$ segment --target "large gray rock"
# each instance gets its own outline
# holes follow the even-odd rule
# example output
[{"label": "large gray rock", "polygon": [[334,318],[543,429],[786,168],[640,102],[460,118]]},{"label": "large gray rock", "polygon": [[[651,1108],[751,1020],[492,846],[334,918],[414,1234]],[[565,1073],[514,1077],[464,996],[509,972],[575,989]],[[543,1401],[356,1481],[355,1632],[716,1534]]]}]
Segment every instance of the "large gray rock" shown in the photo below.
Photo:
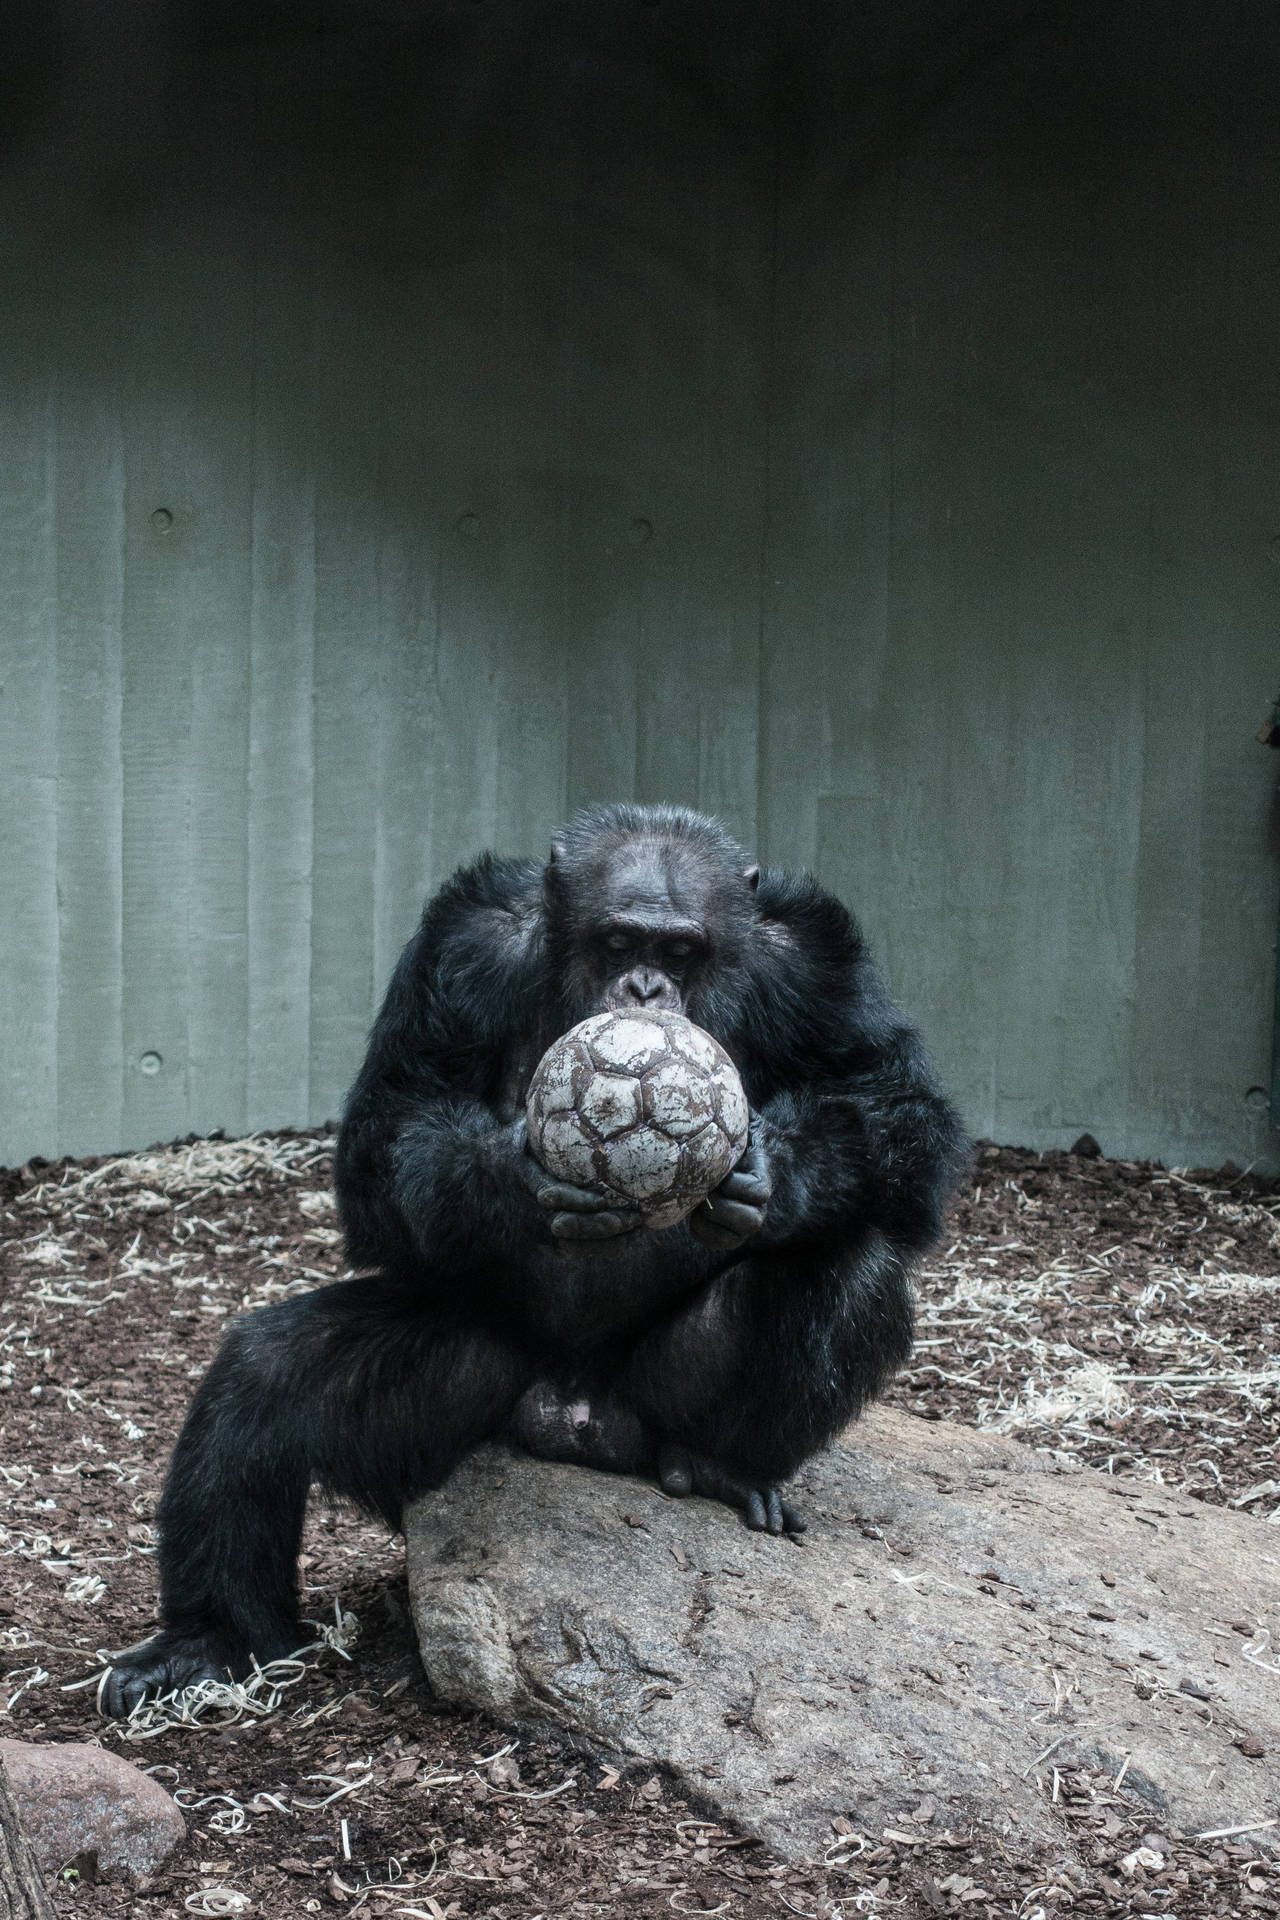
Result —
[{"label": "large gray rock", "polygon": [[43,1871],[54,1871],[81,1855],[94,1855],[102,1871],[123,1868],[137,1875],[151,1874],[186,1843],[186,1827],[181,1811],[156,1780],[117,1755],[96,1746],[78,1743],[40,1745],[0,1738],[0,1750],[23,1831]]},{"label": "large gray rock", "polygon": [[1280,1536],[1248,1517],[1206,1508],[1158,1487],[1069,1470],[1017,1443],[881,1409],[798,1478],[811,1526],[802,1543],[750,1534],[728,1511],[701,1500],[672,1501],[645,1483],[483,1450],[407,1520],[409,1580],[425,1669],[441,1697],[482,1707],[506,1723],[565,1734],[589,1749],[667,1767],[695,1796],[788,1856],[817,1857],[830,1844],[835,1816],[876,1837],[931,1799],[934,1831],[980,1817],[1017,1840],[1062,1835],[1035,1779],[1059,1765],[1121,1766],[1161,1822],[1193,1834],[1266,1819],[1280,1811],[1280,1662],[1263,1622],[1280,1641]]}]

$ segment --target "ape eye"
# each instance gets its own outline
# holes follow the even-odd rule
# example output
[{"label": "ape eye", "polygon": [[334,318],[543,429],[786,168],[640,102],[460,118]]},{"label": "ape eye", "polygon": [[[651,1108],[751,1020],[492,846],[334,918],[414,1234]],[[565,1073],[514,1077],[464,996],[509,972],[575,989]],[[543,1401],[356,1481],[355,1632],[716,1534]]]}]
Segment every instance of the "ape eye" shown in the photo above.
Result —
[{"label": "ape eye", "polygon": [[613,932],[606,936],[605,945],[609,951],[617,953],[626,950],[630,943],[628,935],[622,932]]},{"label": "ape eye", "polygon": [[693,951],[692,943],[688,941],[677,941],[669,943],[667,950],[668,956],[674,959],[687,959]]}]

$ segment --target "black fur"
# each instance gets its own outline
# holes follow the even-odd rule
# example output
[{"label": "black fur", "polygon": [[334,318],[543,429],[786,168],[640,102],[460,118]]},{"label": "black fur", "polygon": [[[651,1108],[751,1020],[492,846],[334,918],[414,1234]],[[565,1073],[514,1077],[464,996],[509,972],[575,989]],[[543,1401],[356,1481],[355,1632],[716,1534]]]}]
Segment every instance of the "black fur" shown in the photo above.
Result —
[{"label": "black fur", "polygon": [[[366,1274],[237,1321],[196,1396],[175,1454],[160,1512],[163,1631],[116,1663],[104,1696],[110,1711],[123,1712],[145,1692],[284,1653],[300,1642],[293,1571],[307,1490],[315,1482],[398,1525],[406,1502],[442,1481],[477,1441],[498,1434],[552,1457],[657,1474],[670,1492],[700,1491],[734,1502],[755,1526],[801,1526],[775,1486],[841,1429],[907,1357],[912,1336],[910,1261],[935,1239],[964,1144],[913,1027],[892,1007],[848,912],[809,877],[754,869],[718,824],[677,808],[594,809],[569,824],[547,864],[486,856],[456,873],[431,901],[393,976],[339,1134],[336,1180],[352,1265]],[[588,1012],[645,995],[679,1006],[723,1043],[740,1069],[754,1117],[751,1152],[699,1218],[663,1232],[628,1232],[626,1215],[584,1227],[529,1158],[521,1121],[528,1078],[549,1041]],[[640,903],[656,929],[610,980],[597,924]],[[710,944],[677,956],[667,923],[686,917],[705,927]],[[564,1238],[602,1229],[606,1241]]]}]

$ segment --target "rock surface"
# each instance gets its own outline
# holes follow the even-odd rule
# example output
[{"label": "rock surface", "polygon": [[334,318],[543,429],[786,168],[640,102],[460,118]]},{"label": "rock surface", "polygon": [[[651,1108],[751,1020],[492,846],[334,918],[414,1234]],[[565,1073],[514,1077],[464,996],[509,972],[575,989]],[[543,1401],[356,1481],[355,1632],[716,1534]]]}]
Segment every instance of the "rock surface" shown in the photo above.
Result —
[{"label": "rock surface", "polygon": [[[1247,1517],[1208,1508],[1158,1487],[1060,1467],[1047,1455],[974,1430],[879,1409],[794,1483],[811,1525],[802,1542],[751,1534],[727,1510],[700,1500],[674,1501],[644,1483],[485,1449],[408,1515],[410,1592],[426,1671],[441,1697],[482,1707],[506,1723],[559,1732],[589,1749],[667,1767],[698,1800],[791,1857],[817,1858],[831,1843],[833,1817],[877,1837],[930,1799],[934,1830],[989,1820],[1009,1844],[1063,1834],[1046,1798],[1054,1765],[1126,1766],[1125,1785],[1147,1798],[1157,1819],[1191,1834],[1275,1819],[1280,1805],[1280,1535]],[[1264,1848],[1279,1826],[1250,1839]]]},{"label": "rock surface", "polygon": [[123,1868],[137,1875],[153,1873],[186,1843],[186,1827],[181,1811],[157,1781],[117,1755],[96,1746],[76,1743],[41,1745],[0,1738],[0,1750],[23,1831],[43,1871],[55,1871],[83,1854],[96,1856],[100,1871]]}]

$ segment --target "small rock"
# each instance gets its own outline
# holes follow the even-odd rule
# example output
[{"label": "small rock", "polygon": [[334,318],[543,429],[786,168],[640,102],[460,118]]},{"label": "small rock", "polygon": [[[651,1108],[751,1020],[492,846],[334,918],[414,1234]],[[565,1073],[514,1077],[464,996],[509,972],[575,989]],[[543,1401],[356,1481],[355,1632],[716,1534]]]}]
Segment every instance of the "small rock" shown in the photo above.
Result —
[{"label": "small rock", "polygon": [[102,1748],[79,1743],[40,1745],[0,1738],[0,1750],[19,1817],[42,1871],[54,1871],[81,1855],[95,1856],[100,1871],[123,1868],[135,1875],[151,1874],[173,1857],[186,1841],[186,1827],[181,1811],[156,1780],[122,1758]]},{"label": "small rock", "polygon": [[1102,1150],[1096,1138],[1090,1132],[1085,1132],[1078,1138],[1070,1149],[1070,1153],[1074,1156],[1089,1159],[1098,1159],[1102,1157]]},{"label": "small rock", "polygon": [[1211,1692],[1202,1681],[1189,1677],[1184,1677],[1179,1684],[1179,1691],[1183,1694],[1198,1700],[1208,1702],[1211,1698]]},{"label": "small rock", "polygon": [[1265,1757],[1266,1750],[1263,1744],[1256,1735],[1247,1734],[1240,1737],[1233,1743],[1242,1756],[1251,1759],[1260,1759]]}]

